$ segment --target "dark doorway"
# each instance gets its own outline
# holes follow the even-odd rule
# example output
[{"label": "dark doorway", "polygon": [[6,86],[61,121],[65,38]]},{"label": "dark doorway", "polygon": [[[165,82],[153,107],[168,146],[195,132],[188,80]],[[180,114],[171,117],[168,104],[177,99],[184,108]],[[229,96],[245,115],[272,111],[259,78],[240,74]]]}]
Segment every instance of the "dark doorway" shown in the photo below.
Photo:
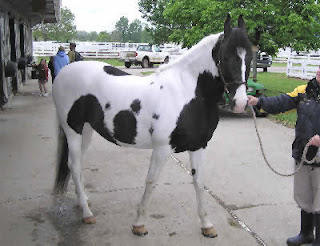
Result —
[{"label": "dark doorway", "polygon": [[24,24],[20,24],[19,26],[20,32],[20,43],[21,57],[25,57],[25,41],[24,28]]},{"label": "dark doorway", "polygon": [[[9,21],[10,38],[11,54],[11,61],[17,62],[16,51],[16,39],[15,26],[15,22],[14,18],[10,18]],[[17,93],[18,89],[18,85],[17,76],[13,77],[12,78],[12,82],[11,80],[12,87],[12,91],[15,95]]]},{"label": "dark doorway", "polygon": [[7,101],[7,86],[5,82],[4,73],[4,68],[3,51],[2,42],[3,38],[4,22],[4,18],[0,15],[0,53],[0,109]]},{"label": "dark doorway", "polygon": [[16,38],[14,24],[14,20],[15,19],[11,18],[9,20],[10,37],[11,54],[11,61],[16,61],[16,41],[15,43]]},{"label": "dark doorway", "polygon": [[[25,54],[25,47],[24,24],[20,24],[19,26],[20,34],[20,44],[21,58],[19,59],[26,59]],[[22,84],[25,84],[26,82],[26,67],[24,66],[25,64],[24,65],[19,67],[19,65],[18,66],[19,69],[21,73]],[[19,60],[19,64],[20,64],[21,64],[22,60]]]}]

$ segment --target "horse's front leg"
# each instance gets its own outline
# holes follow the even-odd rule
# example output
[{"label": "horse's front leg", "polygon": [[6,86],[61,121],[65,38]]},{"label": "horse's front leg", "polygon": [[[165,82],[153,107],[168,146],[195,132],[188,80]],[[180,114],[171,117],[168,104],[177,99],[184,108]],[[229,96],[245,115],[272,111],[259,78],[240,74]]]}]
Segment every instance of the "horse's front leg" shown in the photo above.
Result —
[{"label": "horse's front leg", "polygon": [[152,153],[151,160],[147,177],[145,190],[141,201],[138,207],[137,213],[137,217],[135,223],[134,223],[132,232],[139,236],[144,236],[148,234],[148,233],[144,226],[146,211],[147,205],[153,191],[156,185],[160,173],[170,154],[170,150],[169,147],[160,147],[154,149]]},{"label": "horse's front leg", "polygon": [[193,181],[196,193],[198,212],[199,218],[200,216],[201,224],[202,234],[207,237],[211,237],[212,238],[217,236],[217,234],[213,226],[208,217],[208,213],[205,207],[204,194],[205,196],[204,183],[204,174],[203,165],[205,165],[205,152],[203,148],[199,150],[193,152],[189,152],[190,156],[191,163],[192,169]]}]

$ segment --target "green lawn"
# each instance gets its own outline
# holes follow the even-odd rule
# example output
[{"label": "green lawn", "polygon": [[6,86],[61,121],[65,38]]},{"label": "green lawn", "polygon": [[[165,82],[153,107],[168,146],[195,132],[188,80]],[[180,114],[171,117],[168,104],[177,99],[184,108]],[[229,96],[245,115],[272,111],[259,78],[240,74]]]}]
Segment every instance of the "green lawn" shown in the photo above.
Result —
[{"label": "green lawn", "polygon": [[[306,82],[308,81],[294,78],[289,78],[285,75],[287,74],[279,73],[258,73],[258,82],[264,85],[266,90],[265,93],[266,96],[275,96],[283,93],[287,93],[293,91],[297,86],[302,85],[308,83]],[[287,126],[292,127],[294,127],[297,118],[296,114],[296,110],[293,110],[288,112],[276,115],[270,115],[269,118],[278,122],[280,122]]]},{"label": "green lawn", "polygon": [[105,62],[113,66],[124,66],[124,62],[120,62],[119,60],[115,58],[105,59],[100,59],[90,58],[86,58],[83,60],[90,61],[88,60],[98,61]]},{"label": "green lawn", "polygon": [[287,63],[285,62],[273,62],[271,66],[274,67],[287,67]]}]

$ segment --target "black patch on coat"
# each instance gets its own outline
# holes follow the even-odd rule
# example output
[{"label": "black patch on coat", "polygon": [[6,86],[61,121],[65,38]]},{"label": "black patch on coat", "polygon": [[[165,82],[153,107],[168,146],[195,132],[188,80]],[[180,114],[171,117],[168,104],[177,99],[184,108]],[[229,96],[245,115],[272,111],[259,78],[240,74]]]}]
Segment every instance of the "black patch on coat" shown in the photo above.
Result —
[{"label": "black patch on coat", "polygon": [[130,74],[123,71],[119,69],[112,66],[104,66],[103,69],[107,74],[115,76],[123,76],[130,75]]},{"label": "black patch on coat", "polygon": [[89,123],[93,129],[99,133],[103,137],[109,141],[113,143],[117,144],[110,131],[105,125],[104,120],[104,114],[103,109],[98,100],[94,95],[89,94],[85,96],[82,96],[74,102],[68,114],[67,121],[68,124],[76,133],[81,134],[85,123]]},{"label": "black patch on coat", "polygon": [[170,144],[176,153],[186,151],[195,151],[207,147],[207,142],[211,139],[219,120],[219,115],[218,102],[221,98],[224,91],[224,86],[218,77],[214,77],[210,72],[204,71],[203,73],[199,74],[195,94],[195,98],[185,105],[180,114],[176,123],[176,127],[170,136]]},{"label": "black patch on coat", "polygon": [[114,125],[114,138],[121,142],[129,144],[135,144],[135,138],[137,134],[137,122],[133,112],[129,110],[125,110],[121,111],[115,116],[113,121]]},{"label": "black patch on coat", "polygon": [[151,136],[152,135],[154,131],[153,127],[152,126],[149,128],[149,132]]},{"label": "black patch on coat", "polygon": [[152,117],[153,119],[158,120],[160,116],[161,115],[159,115],[155,113],[154,113]]},{"label": "black patch on coat", "polygon": [[163,85],[161,85],[160,88],[161,91],[163,89]]},{"label": "black patch on coat", "polygon": [[194,170],[193,168],[191,171],[192,176],[194,176],[196,172],[195,168]]},{"label": "black patch on coat", "polygon": [[155,82],[151,82],[150,85],[153,85],[154,83]]},{"label": "black patch on coat", "polygon": [[111,105],[110,103],[106,103],[105,108],[106,109],[110,109]]},{"label": "black patch on coat", "polygon": [[131,104],[130,106],[133,112],[137,113],[138,114],[141,109],[141,103],[139,99],[135,99]]}]

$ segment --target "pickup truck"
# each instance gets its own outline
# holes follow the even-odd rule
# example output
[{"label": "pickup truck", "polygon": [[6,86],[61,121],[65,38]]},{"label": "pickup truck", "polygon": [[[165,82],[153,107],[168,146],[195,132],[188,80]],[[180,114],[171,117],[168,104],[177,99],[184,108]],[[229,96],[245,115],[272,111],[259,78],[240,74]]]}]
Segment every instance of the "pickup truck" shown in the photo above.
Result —
[{"label": "pickup truck", "polygon": [[120,56],[119,60],[124,62],[125,63],[125,67],[130,68],[132,64],[139,65],[140,65],[144,68],[153,67],[153,64],[159,64],[168,63],[169,61],[169,53],[165,52],[163,52],[155,45],[139,45],[136,51],[126,51],[120,52]]}]

